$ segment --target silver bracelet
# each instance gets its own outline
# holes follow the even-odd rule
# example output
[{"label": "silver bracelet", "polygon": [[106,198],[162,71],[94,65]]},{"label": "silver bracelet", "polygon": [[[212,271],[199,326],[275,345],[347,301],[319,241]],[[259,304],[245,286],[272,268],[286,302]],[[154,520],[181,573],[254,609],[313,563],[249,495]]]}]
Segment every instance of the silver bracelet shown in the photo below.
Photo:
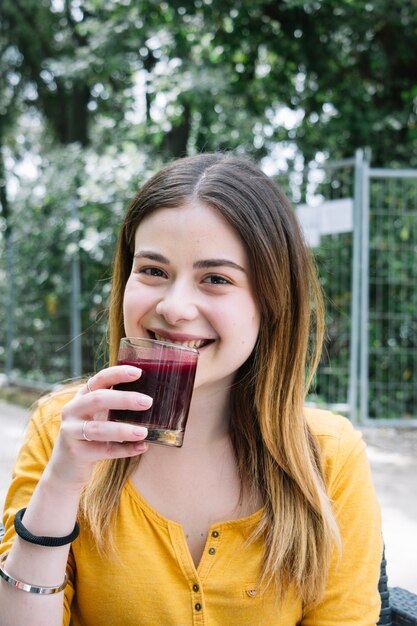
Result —
[{"label": "silver bracelet", "polygon": [[65,574],[64,582],[57,586],[42,586],[32,585],[16,579],[6,572],[2,566],[6,559],[8,555],[7,553],[0,559],[0,577],[4,579],[8,584],[20,590],[30,593],[45,595],[49,595],[61,592],[66,587],[68,580],[68,576],[66,572]]}]

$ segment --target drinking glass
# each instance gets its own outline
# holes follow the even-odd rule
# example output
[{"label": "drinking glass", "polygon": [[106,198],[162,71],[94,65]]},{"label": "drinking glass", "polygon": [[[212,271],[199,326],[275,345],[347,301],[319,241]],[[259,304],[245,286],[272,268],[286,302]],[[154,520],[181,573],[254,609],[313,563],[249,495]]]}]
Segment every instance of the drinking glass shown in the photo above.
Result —
[{"label": "drinking glass", "polygon": [[198,350],[173,343],[145,338],[137,338],[127,337],[121,339],[118,356],[118,365],[136,366],[142,370],[142,375],[136,381],[115,385],[113,389],[136,391],[153,397],[153,403],[150,409],[137,411],[133,410],[109,410],[109,420],[127,422],[146,426],[149,431],[145,441],[171,446],[182,447],[193,389],[198,359]]}]

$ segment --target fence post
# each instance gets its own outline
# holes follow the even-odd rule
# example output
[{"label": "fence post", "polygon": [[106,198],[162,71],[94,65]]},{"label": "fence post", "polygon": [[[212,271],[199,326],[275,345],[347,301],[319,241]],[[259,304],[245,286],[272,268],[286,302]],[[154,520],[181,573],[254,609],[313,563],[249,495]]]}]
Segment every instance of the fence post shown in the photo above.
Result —
[{"label": "fence post", "polygon": [[369,372],[369,332],[368,328],[369,316],[369,247],[370,193],[370,173],[369,154],[365,154],[362,170],[361,195],[361,288],[360,301],[361,305],[360,318],[360,366],[359,370],[360,376],[360,411],[359,420],[361,424],[365,424],[368,419],[368,404],[369,386],[368,382]]},{"label": "fence post", "polygon": [[350,356],[349,393],[349,415],[350,419],[353,423],[357,423],[358,419],[358,401],[360,338],[360,292],[361,270],[361,217],[364,152],[361,148],[355,151],[354,178],[353,232],[352,253],[351,321],[350,344]]},{"label": "fence post", "polygon": [[71,377],[76,378],[82,376],[82,367],[81,320],[80,304],[81,298],[80,264],[79,253],[79,228],[78,230],[79,221],[77,200],[73,199],[70,203],[70,218],[74,225],[72,236],[71,275],[70,337],[71,353]]},{"label": "fence post", "polygon": [[7,269],[6,270],[8,285],[7,300],[6,341],[5,375],[8,383],[10,383],[12,378],[14,363],[14,344],[15,322],[15,247],[12,226],[6,225],[7,232],[5,237]]}]

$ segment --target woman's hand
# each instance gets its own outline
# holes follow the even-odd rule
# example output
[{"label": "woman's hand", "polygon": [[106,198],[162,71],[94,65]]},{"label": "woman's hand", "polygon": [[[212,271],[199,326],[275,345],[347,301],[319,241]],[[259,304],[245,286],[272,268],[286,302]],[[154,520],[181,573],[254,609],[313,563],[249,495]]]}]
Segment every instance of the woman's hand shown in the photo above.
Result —
[{"label": "woman's hand", "polygon": [[115,390],[111,388],[119,383],[132,382],[141,376],[141,369],[130,366],[114,366],[103,370],[94,375],[62,410],[61,428],[52,453],[48,469],[49,476],[77,489],[81,489],[90,478],[94,465],[99,460],[131,457],[144,453],[148,448],[148,444],[143,441],[147,435],[147,428],[140,426],[119,422],[107,421],[109,409],[140,410],[148,410],[152,404],[152,398],[146,395],[130,391]]},{"label": "woman's hand", "polygon": [[[143,441],[147,434],[146,428],[125,423],[107,421],[109,409],[136,410],[146,410],[152,405],[152,398],[139,393],[112,389],[115,384],[135,381],[141,374],[141,369],[125,366],[115,366],[101,371],[91,378],[62,410],[61,427],[50,458],[27,505],[23,520],[26,527],[33,535],[63,537],[72,531],[77,515],[81,490],[88,481],[97,460],[130,457],[143,453],[148,445]],[[36,545],[17,537],[7,558],[7,571],[18,580],[26,581],[43,586],[54,586],[63,580],[70,544],[50,548]],[[43,600],[1,584],[0,588],[1,624],[54,624],[58,626],[63,623],[63,598],[60,593]],[[21,489],[20,501],[26,498],[27,489],[31,486],[31,476],[29,472]]]}]

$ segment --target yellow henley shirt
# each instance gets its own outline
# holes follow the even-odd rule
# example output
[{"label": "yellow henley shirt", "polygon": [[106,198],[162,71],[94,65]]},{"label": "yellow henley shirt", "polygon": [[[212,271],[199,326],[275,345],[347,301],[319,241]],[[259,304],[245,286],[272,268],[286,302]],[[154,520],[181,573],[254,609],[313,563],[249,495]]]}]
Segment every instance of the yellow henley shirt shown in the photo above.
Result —
[{"label": "yellow henley shirt", "polygon": [[[79,538],[72,544],[68,564],[70,580],[65,591],[64,626],[374,626],[378,620],[380,605],[378,582],[382,548],[380,514],[360,433],[354,430],[348,420],[325,411],[306,409],[306,417],[319,443],[328,491],[334,507],[342,538],[342,554],[333,556],[325,598],[315,610],[306,610],[292,589],[282,604],[277,603],[272,586],[263,594],[257,586],[263,547],[260,539],[251,543],[248,539],[262,516],[262,509],[247,518],[231,521],[219,521],[210,528],[201,562],[195,567],[188,549],[181,525],[162,516],[147,503],[129,480],[122,492],[115,530],[120,561],[104,560],[98,555],[86,531],[82,529]],[[43,401],[32,417],[25,440],[14,469],[13,480],[7,496],[4,512],[5,537],[0,547],[0,554],[8,552],[14,539],[13,517],[16,511],[26,506],[48,460],[59,428],[61,408],[72,397],[62,393]]]}]

